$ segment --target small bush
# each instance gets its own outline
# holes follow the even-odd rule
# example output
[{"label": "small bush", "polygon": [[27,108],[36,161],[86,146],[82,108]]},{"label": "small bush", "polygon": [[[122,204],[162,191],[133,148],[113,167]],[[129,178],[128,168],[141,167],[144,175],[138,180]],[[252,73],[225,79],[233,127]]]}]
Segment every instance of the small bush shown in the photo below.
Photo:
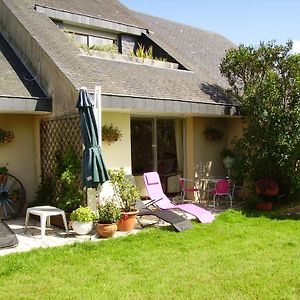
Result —
[{"label": "small bush", "polygon": [[82,223],[94,221],[96,219],[95,215],[89,207],[79,207],[71,213],[70,218],[73,221],[77,221]]},{"label": "small bush", "polygon": [[117,205],[111,202],[108,202],[104,204],[98,206],[98,215],[97,219],[98,223],[105,224],[110,224],[115,223],[120,220],[121,216],[121,212],[120,208],[116,206]]}]

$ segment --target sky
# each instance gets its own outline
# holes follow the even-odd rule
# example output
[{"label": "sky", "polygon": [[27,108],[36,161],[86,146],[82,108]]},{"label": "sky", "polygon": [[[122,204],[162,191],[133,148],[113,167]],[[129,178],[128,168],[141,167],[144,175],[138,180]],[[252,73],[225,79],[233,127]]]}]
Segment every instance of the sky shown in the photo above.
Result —
[{"label": "sky", "polygon": [[289,39],[299,41],[295,43],[296,51],[300,50],[300,0],[199,0],[119,0],[129,8],[136,11],[171,20],[221,34],[236,44],[241,44],[258,46],[261,41],[265,42],[275,40],[281,44],[285,44]]}]

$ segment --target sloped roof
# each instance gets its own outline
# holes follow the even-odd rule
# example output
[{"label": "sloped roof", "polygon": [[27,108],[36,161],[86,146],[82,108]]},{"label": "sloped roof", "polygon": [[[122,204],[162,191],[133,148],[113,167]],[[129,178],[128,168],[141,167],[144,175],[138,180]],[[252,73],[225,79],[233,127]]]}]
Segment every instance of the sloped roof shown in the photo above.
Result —
[{"label": "sloped roof", "polygon": [[51,101],[45,94],[38,85],[24,65],[17,56],[4,38],[0,32],[0,104],[0,108],[7,110],[15,109],[24,111],[50,111],[51,105]]},{"label": "sloped roof", "polygon": [[[116,95],[133,96],[146,98],[169,99],[186,101],[214,103],[215,102],[206,91],[213,87],[208,83],[212,80],[204,74],[196,77],[194,73],[185,71],[174,70],[165,68],[158,68],[141,64],[126,63],[115,61],[94,58],[87,56],[83,58],[90,67],[90,71],[89,76],[85,76],[87,88],[93,89],[98,77],[104,94],[109,94]],[[218,102],[225,104],[225,100],[219,97]],[[201,93],[201,98],[199,97]]]},{"label": "sloped roof", "polygon": [[236,46],[230,40],[218,34],[175,22],[152,16],[136,13],[137,17],[152,31],[147,36],[165,49],[168,49],[168,53],[189,69],[201,75],[205,74],[209,76],[214,82],[222,85],[226,85],[226,80],[221,75],[219,71],[219,65],[227,50]]},{"label": "sloped roof", "polygon": [[34,3],[57,9],[68,11],[74,13],[82,14],[93,17],[100,18],[111,21],[130,25],[140,27],[142,26],[140,22],[135,18],[134,13],[121,3],[116,0],[38,0]]},{"label": "sloped roof", "polygon": [[[237,105],[230,99],[226,98],[220,87],[227,87],[226,81],[219,74],[219,65],[221,58],[225,55],[225,51],[235,45],[220,35],[174,22],[138,13],[131,11],[116,0],[25,0],[3,0],[10,9],[48,55],[78,90],[82,85],[86,86],[92,91],[95,85],[101,85],[103,94],[173,100],[185,102],[230,105]],[[65,36],[48,17],[33,10],[36,3],[45,6],[93,16],[100,16],[106,19],[142,27],[150,30],[148,36],[178,61],[188,68],[192,72],[151,67],[144,65],[80,56],[79,51],[75,46],[68,42]]]}]

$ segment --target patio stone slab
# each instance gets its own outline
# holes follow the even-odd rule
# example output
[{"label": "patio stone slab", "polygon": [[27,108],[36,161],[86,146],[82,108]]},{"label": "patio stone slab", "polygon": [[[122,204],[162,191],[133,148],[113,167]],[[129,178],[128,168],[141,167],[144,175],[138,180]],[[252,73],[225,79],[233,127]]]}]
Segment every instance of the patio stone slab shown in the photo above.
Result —
[{"label": "patio stone slab", "polygon": [[[0,256],[1,256],[13,253],[24,252],[34,249],[60,246],[72,244],[76,242],[80,242],[91,241],[96,242],[108,240],[104,238],[99,238],[94,228],[89,235],[76,235],[74,231],[70,230],[69,235],[66,234],[65,230],[55,226],[47,227],[46,230],[46,234],[43,240],[41,238],[40,221],[35,219],[31,218],[25,235],[24,230],[25,218],[19,218],[6,221],[6,222],[15,233],[20,243],[16,247],[0,249]],[[125,232],[117,231],[113,237],[116,238],[138,233],[144,228],[137,222],[134,230],[130,232]],[[158,220],[155,216],[143,216],[141,220],[144,227],[153,223]],[[155,224],[152,227],[170,226],[170,224],[161,220]],[[194,219],[192,215],[185,214],[183,215],[189,219]],[[181,216],[183,214],[177,211]],[[220,212],[216,212],[213,214],[217,214]]]}]

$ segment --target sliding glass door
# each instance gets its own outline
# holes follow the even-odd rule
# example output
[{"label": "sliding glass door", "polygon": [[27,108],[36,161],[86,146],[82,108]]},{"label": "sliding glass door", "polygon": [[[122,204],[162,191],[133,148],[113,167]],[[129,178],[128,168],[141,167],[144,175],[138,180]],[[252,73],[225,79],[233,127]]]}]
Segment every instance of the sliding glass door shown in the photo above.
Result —
[{"label": "sliding glass door", "polygon": [[176,173],[182,172],[183,168],[183,121],[179,119],[155,118],[131,118],[131,147],[132,169],[133,175],[141,175],[145,172],[153,171],[157,171],[161,177],[167,176]]},{"label": "sliding glass door", "polygon": [[133,175],[141,175],[145,172],[153,171],[155,169],[153,139],[153,127],[154,123],[152,119],[142,119],[139,118],[135,119],[131,119],[131,151],[132,171]]}]

